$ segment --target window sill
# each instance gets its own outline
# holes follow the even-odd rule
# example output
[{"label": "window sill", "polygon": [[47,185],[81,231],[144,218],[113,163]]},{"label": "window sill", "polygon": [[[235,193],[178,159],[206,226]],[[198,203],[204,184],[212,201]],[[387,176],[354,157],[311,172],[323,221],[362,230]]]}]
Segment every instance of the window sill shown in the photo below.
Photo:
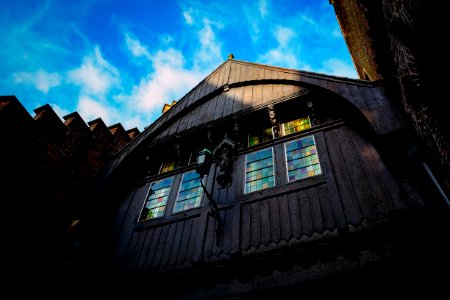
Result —
[{"label": "window sill", "polygon": [[321,185],[326,183],[325,177],[324,173],[313,177],[303,179],[295,181],[289,182],[282,186],[278,186],[242,195],[238,200],[239,202],[244,203],[257,201],[262,199],[279,195],[316,186]]},{"label": "window sill", "polygon": [[140,231],[145,230],[152,227],[160,226],[176,222],[183,221],[183,220],[200,216],[203,212],[209,208],[208,206],[202,207],[194,208],[184,211],[178,212],[168,216],[164,216],[153,219],[143,221],[139,221],[134,224],[133,231]]}]

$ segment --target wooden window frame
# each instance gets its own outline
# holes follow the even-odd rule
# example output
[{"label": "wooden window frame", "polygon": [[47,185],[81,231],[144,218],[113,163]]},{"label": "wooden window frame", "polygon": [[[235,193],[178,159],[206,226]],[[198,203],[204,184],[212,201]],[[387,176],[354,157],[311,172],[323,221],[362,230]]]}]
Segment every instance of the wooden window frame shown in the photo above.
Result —
[{"label": "wooden window frame", "polygon": [[[190,166],[183,168],[179,169],[147,178],[146,178],[145,182],[151,182],[147,191],[146,196],[143,200],[142,206],[139,212],[136,222],[138,224],[151,224],[158,223],[166,221],[170,221],[177,218],[182,217],[193,214],[197,210],[203,208],[205,202],[204,200],[205,194],[202,189],[201,194],[200,205],[189,209],[183,210],[177,212],[173,212],[180,188],[184,174],[195,170],[195,166]],[[166,204],[164,215],[157,217],[149,219],[144,220],[140,220],[143,211],[153,184],[159,181],[173,176],[173,180]],[[205,183],[207,179],[207,174],[203,179]]]},{"label": "wooden window frame", "polygon": [[[263,190],[272,188],[276,186],[276,170],[275,172],[276,167],[274,151],[274,147],[272,146],[261,149],[255,150],[255,151],[244,154],[245,157],[244,162],[244,181],[243,179],[244,187],[244,194],[249,194],[257,192]],[[270,148],[271,149],[272,155],[271,154],[272,162],[272,172],[274,179],[274,186],[246,193],[245,191],[245,187],[246,183],[245,178],[247,174],[246,168],[247,164],[247,156],[253,153],[260,152],[258,151],[263,151]]]}]

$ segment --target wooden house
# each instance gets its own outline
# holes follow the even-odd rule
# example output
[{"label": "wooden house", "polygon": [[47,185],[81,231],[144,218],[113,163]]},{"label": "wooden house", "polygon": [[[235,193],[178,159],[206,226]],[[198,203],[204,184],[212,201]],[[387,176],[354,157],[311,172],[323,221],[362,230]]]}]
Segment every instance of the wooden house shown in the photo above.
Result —
[{"label": "wooden house", "polygon": [[108,280],[99,290],[121,296],[176,299],[248,299],[296,296],[327,296],[364,292],[373,295],[408,291],[412,293],[440,285],[439,277],[432,267],[443,261],[444,241],[435,237],[443,234],[442,203],[405,152],[415,141],[407,129],[402,115],[388,99],[380,82],[351,79],[228,59],[133,140],[111,161],[104,175],[95,216],[99,230],[91,232],[91,245],[98,251],[90,258],[102,271],[92,273]]}]

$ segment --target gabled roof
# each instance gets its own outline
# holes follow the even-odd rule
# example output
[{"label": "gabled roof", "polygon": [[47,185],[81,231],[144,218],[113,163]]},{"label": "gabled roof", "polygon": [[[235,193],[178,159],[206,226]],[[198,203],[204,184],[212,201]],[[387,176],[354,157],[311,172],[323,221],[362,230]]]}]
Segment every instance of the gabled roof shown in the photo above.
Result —
[{"label": "gabled roof", "polygon": [[[250,107],[257,107],[277,98],[294,96],[300,93],[306,88],[315,86],[329,90],[340,95],[349,101],[363,113],[378,133],[385,133],[400,127],[401,122],[386,99],[383,88],[379,83],[321,74],[253,63],[232,59],[228,59],[183,97],[168,111],[161,116],[123,149],[111,163],[110,170],[114,169],[124,158],[146,140],[162,138],[199,125],[216,120]],[[379,106],[385,106],[380,114]]]}]

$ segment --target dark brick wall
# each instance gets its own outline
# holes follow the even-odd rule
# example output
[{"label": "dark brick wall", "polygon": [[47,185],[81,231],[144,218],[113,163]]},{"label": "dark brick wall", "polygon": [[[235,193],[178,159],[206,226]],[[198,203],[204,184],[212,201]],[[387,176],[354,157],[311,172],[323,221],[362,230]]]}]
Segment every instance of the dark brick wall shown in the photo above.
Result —
[{"label": "dark brick wall", "polygon": [[32,284],[36,282],[36,295],[49,296],[55,293],[65,272],[69,269],[74,256],[83,238],[82,230],[86,213],[96,199],[93,197],[95,180],[112,155],[124,147],[139,131],[135,129],[126,132],[120,124],[114,125],[114,131],[106,126],[101,119],[93,120],[87,125],[77,112],[64,116],[64,124],[48,104],[36,109],[34,118],[30,116],[15,96],[0,96],[0,185],[0,198],[3,205],[3,220],[6,224],[7,237],[3,242],[8,253],[11,273],[18,280],[29,280]]},{"label": "dark brick wall", "polygon": [[369,75],[376,73],[380,75],[371,79],[382,79],[390,98],[405,112],[409,119],[409,125],[419,138],[425,154],[425,158],[431,166],[448,191],[450,187],[450,168],[449,151],[450,131],[446,119],[446,104],[447,100],[444,79],[437,74],[442,73],[442,64],[446,59],[446,48],[440,40],[436,38],[436,34],[445,27],[444,23],[446,19],[445,11],[437,1],[409,0],[385,0],[381,1],[359,0],[333,0],[333,4],[340,24],[359,74],[364,69],[369,71]]}]

